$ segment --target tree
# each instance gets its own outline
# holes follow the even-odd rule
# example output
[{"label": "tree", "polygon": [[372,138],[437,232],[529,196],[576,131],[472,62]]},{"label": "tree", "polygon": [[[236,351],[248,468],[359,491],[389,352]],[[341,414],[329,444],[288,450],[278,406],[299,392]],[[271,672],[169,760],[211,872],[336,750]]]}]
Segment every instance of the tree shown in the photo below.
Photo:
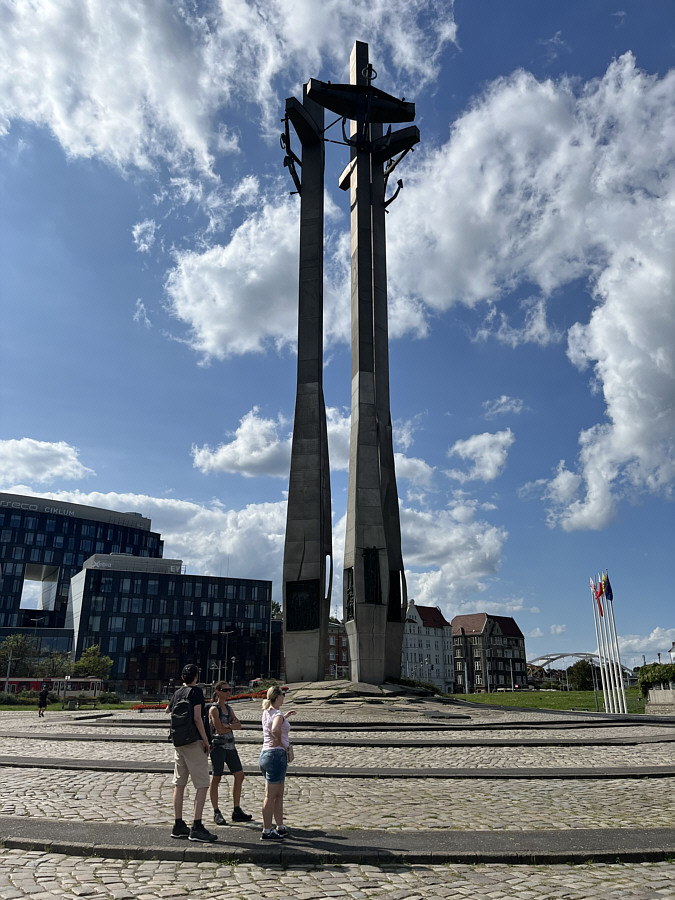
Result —
[{"label": "tree", "polygon": [[82,677],[89,676],[96,677],[106,680],[113,665],[113,661],[109,656],[100,656],[100,649],[99,645],[92,645],[83,652],[78,660],[72,666],[71,671],[72,677]]},{"label": "tree", "polygon": [[35,660],[37,656],[37,642],[29,635],[22,633],[8,636],[0,645],[0,676],[4,677],[7,673],[8,665],[11,659],[9,674],[16,677],[25,677],[30,676],[35,665]]},{"label": "tree", "polygon": [[569,684],[571,690],[592,690],[594,687],[593,672],[593,667],[588,660],[581,659],[567,669],[567,673]]},{"label": "tree", "polygon": [[675,664],[665,664],[653,663],[641,666],[638,678],[638,686],[643,697],[647,697],[650,688],[656,684],[668,684],[675,681]]},{"label": "tree", "polygon": [[51,651],[42,655],[36,667],[36,674],[40,677],[61,677],[70,673],[72,662],[70,652]]},{"label": "tree", "polygon": [[282,611],[279,602],[273,600],[271,603],[271,611],[272,617],[276,618],[276,617],[280,616]]}]

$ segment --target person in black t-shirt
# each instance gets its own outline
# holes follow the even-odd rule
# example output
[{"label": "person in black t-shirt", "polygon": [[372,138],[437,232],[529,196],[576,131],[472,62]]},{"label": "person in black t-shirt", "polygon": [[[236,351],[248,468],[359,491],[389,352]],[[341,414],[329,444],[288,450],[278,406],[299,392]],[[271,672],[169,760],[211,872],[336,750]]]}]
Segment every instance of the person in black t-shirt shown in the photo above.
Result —
[{"label": "person in black t-shirt", "polygon": [[[182,699],[188,687],[187,698],[193,710],[194,722],[199,736],[197,740],[181,746],[174,746],[174,771],[173,782],[174,786],[173,801],[175,821],[170,837],[183,838],[206,843],[216,841],[218,837],[206,829],[202,822],[202,814],[210,781],[208,764],[210,745],[203,723],[204,696],[202,690],[197,685],[199,671],[196,665],[190,663],[184,667],[181,677],[184,684],[174,694],[169,703],[170,712],[178,699]],[[183,821],[183,800],[188,777],[192,780],[196,792],[194,802],[194,822],[191,828]]]},{"label": "person in black t-shirt", "polygon": [[49,690],[44,686],[40,691],[38,697],[38,713],[39,717],[44,717],[47,706],[48,700],[48,696]]}]

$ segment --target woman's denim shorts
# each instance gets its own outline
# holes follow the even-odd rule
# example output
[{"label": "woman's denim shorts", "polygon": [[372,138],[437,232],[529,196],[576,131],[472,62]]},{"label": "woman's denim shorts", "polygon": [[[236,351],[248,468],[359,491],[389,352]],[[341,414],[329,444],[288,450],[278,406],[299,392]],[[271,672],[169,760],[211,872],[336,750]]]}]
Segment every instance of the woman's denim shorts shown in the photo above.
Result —
[{"label": "woman's denim shorts", "polygon": [[260,769],[268,783],[284,783],[287,769],[287,759],[285,749],[281,748],[270,749],[262,750],[259,759],[259,763]]}]

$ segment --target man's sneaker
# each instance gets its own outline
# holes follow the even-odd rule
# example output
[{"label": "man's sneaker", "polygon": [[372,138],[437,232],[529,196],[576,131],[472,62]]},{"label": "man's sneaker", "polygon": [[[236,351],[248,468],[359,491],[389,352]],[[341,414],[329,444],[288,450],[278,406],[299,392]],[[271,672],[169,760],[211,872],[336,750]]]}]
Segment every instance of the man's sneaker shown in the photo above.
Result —
[{"label": "man's sneaker", "polygon": [[171,834],[172,838],[182,839],[188,837],[190,833],[190,829],[184,821],[180,820],[174,824]]},{"label": "man's sneaker", "polygon": [[236,807],[233,811],[232,816],[232,822],[247,822],[252,820],[252,815],[245,813],[240,807]]},{"label": "man's sneaker", "polygon": [[210,832],[202,825],[193,825],[189,831],[188,840],[207,843],[218,841],[217,835]]},{"label": "man's sneaker", "polygon": [[287,827],[284,825],[276,825],[275,828],[278,834],[282,837],[287,837],[289,834]]},{"label": "man's sneaker", "polygon": [[220,810],[216,809],[214,812],[214,820],[215,824],[222,826],[229,824]]},{"label": "man's sneaker", "polygon": [[276,829],[272,829],[272,830],[268,832],[263,830],[261,834],[261,840],[279,841],[283,840],[283,836],[277,832]]}]

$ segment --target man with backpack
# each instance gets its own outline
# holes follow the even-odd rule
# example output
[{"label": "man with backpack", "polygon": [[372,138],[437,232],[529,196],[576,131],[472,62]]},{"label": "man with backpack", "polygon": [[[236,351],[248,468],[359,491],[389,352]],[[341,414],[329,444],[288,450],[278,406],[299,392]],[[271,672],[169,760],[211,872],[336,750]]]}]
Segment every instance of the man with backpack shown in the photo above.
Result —
[{"label": "man with backpack", "polygon": [[[168,707],[171,717],[170,737],[174,746],[173,802],[175,819],[171,837],[207,843],[217,841],[217,836],[206,829],[202,822],[202,814],[210,781],[208,764],[210,747],[204,723],[204,694],[197,684],[199,671],[196,665],[188,664],[183,669],[181,676],[183,683],[172,696]],[[196,791],[194,802],[194,824],[189,828],[182,818],[184,794],[189,776]]]}]

